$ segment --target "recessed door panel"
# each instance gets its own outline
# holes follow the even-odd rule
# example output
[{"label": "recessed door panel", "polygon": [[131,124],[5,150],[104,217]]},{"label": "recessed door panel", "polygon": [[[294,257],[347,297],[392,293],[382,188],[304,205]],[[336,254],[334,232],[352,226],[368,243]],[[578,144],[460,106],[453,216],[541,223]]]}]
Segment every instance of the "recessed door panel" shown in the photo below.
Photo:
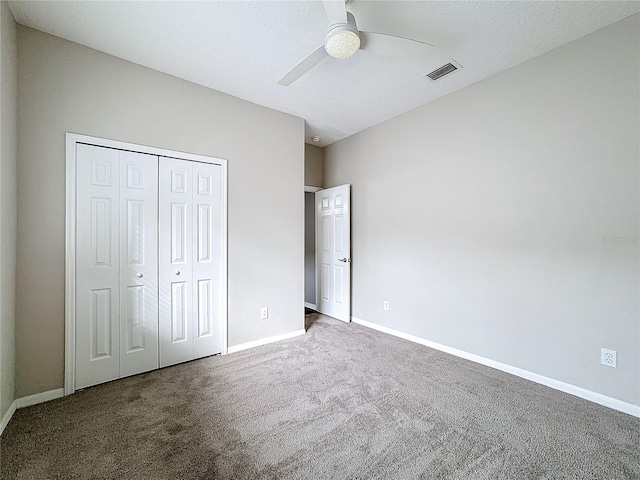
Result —
[{"label": "recessed door panel", "polygon": [[344,273],[345,267],[341,265],[335,265],[334,268],[334,276],[333,280],[334,286],[333,297],[335,304],[342,305],[344,302]]},{"label": "recessed door panel", "polygon": [[144,201],[138,200],[127,200],[127,236],[128,240],[127,245],[127,256],[128,264],[132,266],[143,264],[144,250]]},{"label": "recessed door panel", "polygon": [[201,172],[197,174],[197,191],[198,195],[206,195],[211,196],[215,194],[214,189],[214,176],[209,174],[201,173]]},{"label": "recessed door panel", "polygon": [[171,263],[175,265],[180,263],[185,264],[187,257],[187,231],[189,227],[187,225],[188,220],[187,212],[188,208],[186,203],[175,202],[171,204],[171,226],[170,230],[171,238]]},{"label": "recessed door panel", "polygon": [[112,231],[114,224],[112,212],[112,199],[91,197],[91,242],[93,265],[95,267],[110,267],[112,262],[112,242],[115,232]]},{"label": "recessed door panel", "polygon": [[111,289],[106,288],[104,289],[94,289],[91,291],[90,310],[90,325],[91,349],[90,360],[94,361],[112,357],[112,338],[111,333],[113,325],[114,317],[112,313],[112,306],[113,302]]},{"label": "recessed door panel", "polygon": [[321,247],[322,251],[326,254],[330,254],[332,249],[331,240],[332,233],[331,216],[324,216],[321,218],[322,230],[321,236],[322,240]]},{"label": "recessed door panel", "polygon": [[213,234],[212,229],[212,206],[199,204],[197,207],[197,217],[196,221],[197,235],[197,258],[198,262],[211,261],[212,239]]},{"label": "recessed door panel", "polygon": [[[112,184],[112,160],[101,160],[94,157],[91,161],[92,170],[91,175],[91,185],[96,186],[103,186],[110,187]],[[82,149],[87,150],[85,146],[81,146]]]},{"label": "recessed door panel", "polygon": [[343,254],[345,250],[344,241],[344,215],[334,215],[334,235],[333,235],[335,247],[335,253],[339,255]]},{"label": "recessed door panel", "polygon": [[198,297],[197,301],[198,317],[198,338],[200,338],[212,335],[212,326],[213,320],[211,300],[212,298],[212,280],[208,279],[206,280],[198,280]]},{"label": "recessed door panel", "polygon": [[330,301],[331,297],[330,296],[331,290],[330,285],[330,281],[331,277],[330,272],[331,265],[327,264],[321,264],[321,277],[320,281],[321,287],[321,298],[326,302]]},{"label": "recessed door panel", "polygon": [[125,319],[126,324],[125,326],[127,335],[126,338],[126,353],[132,353],[137,351],[144,350],[145,346],[144,332],[145,326],[145,318],[144,303],[145,287],[140,285],[127,287],[126,305],[127,311],[127,315]]},{"label": "recessed door panel", "polygon": [[127,188],[132,189],[144,189],[144,176],[143,168],[137,165],[132,165],[130,164],[126,166],[127,170]]},{"label": "recessed door panel", "polygon": [[187,341],[187,305],[188,301],[187,296],[187,286],[185,282],[175,282],[171,284],[171,343],[175,344],[175,343]]},{"label": "recessed door panel", "polygon": [[[189,193],[187,190],[188,183],[191,177],[191,169],[189,165],[185,164],[181,165],[176,164],[172,167],[171,176],[171,192],[185,194]],[[183,162],[180,160],[176,160],[176,162]],[[166,159],[169,160],[173,161],[170,159]]]}]

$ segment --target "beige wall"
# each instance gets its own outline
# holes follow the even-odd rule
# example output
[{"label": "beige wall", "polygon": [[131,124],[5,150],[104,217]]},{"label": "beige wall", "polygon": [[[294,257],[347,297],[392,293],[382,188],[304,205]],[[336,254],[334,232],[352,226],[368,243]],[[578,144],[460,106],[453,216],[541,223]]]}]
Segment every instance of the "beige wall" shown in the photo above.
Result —
[{"label": "beige wall", "polygon": [[305,144],[304,163],[305,161],[304,174],[304,185],[308,186],[323,187],[323,149],[315,145]]},{"label": "beige wall", "polygon": [[[63,387],[64,358],[64,237],[65,215],[65,131],[228,159],[229,183],[229,346],[305,328],[300,302],[303,297],[303,200],[301,186],[303,180],[304,124],[302,119],[278,112],[163,74],[25,27],[18,26],[19,133],[17,325],[16,338],[17,359],[16,392],[18,397]],[[260,307],[269,307],[269,321],[260,321]]]},{"label": "beige wall", "polygon": [[[635,404],[640,404],[639,249],[640,16],[634,16],[439,100],[325,148],[325,186],[352,183],[353,316]],[[618,369],[608,368],[599,364],[600,347],[618,350]],[[390,312],[382,311],[383,300],[390,300]]]},{"label": "beige wall", "polygon": [[6,2],[0,2],[0,421],[4,416],[14,400],[15,354],[15,288],[16,236],[16,172],[17,150],[17,132],[16,37],[16,24]]}]

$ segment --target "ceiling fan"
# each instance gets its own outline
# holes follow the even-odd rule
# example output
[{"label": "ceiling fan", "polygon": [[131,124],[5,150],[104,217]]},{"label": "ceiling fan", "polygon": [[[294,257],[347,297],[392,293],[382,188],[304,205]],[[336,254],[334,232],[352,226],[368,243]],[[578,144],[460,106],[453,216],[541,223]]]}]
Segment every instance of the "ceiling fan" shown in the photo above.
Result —
[{"label": "ceiling fan", "polygon": [[278,81],[279,85],[288,86],[310,70],[328,56],[340,59],[345,59],[351,57],[360,49],[373,53],[386,56],[403,58],[415,60],[427,58],[434,49],[433,45],[415,40],[381,33],[358,31],[354,15],[346,10],[345,0],[324,0],[323,4],[329,21],[329,27],[324,44],[313,51],[297,64]]}]

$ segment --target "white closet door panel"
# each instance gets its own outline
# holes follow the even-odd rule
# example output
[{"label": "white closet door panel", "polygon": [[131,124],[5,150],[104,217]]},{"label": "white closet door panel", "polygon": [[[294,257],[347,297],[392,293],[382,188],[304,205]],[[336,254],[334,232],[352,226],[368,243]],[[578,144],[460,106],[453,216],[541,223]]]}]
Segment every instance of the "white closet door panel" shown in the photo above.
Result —
[{"label": "white closet door panel", "polygon": [[192,162],[161,157],[159,175],[159,307],[160,367],[194,359],[193,302],[193,267],[193,206],[192,202],[193,190],[193,174]]},{"label": "white closet door panel", "polygon": [[120,377],[136,374],[158,368],[158,290],[157,241],[158,189],[158,156],[122,151],[120,155],[120,321],[120,354],[121,358]]},{"label": "white closet door panel", "polygon": [[78,389],[119,378],[119,306],[120,302],[119,275],[119,182],[120,172],[119,151],[80,144],[77,147],[76,192],[77,215],[76,236],[77,243],[76,250],[76,388]]},{"label": "white closet door panel", "polygon": [[193,297],[194,313],[192,327],[194,334],[194,358],[221,353],[222,349],[221,322],[222,315],[221,308],[221,230],[221,167],[217,165],[193,162],[193,223],[194,227],[193,244]]}]

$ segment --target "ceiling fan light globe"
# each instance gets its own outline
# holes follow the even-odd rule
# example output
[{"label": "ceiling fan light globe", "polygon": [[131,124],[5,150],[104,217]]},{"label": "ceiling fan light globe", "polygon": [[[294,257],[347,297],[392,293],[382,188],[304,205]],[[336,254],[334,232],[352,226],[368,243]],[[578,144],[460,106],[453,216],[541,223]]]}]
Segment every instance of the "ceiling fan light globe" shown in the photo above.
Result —
[{"label": "ceiling fan light globe", "polygon": [[347,28],[343,29],[335,29],[330,32],[325,41],[325,51],[331,56],[338,59],[345,59],[350,57],[355,54],[360,47],[360,39],[357,33]]}]

